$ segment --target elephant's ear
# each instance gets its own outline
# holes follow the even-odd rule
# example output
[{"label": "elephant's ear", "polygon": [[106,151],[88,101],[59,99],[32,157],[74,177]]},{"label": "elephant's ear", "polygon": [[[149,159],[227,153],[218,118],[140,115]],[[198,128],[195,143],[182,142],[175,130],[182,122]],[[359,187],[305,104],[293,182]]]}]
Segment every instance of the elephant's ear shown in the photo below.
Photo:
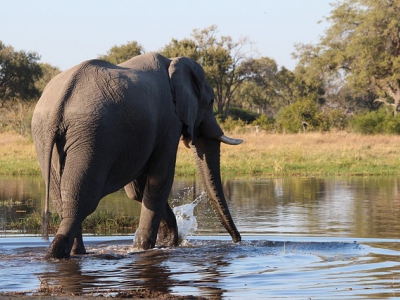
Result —
[{"label": "elephant's ear", "polygon": [[199,105],[199,100],[201,97],[202,84],[205,77],[204,72],[200,65],[199,65],[189,58],[180,57],[172,60],[169,69],[169,75],[171,79],[175,104],[176,106],[176,112],[182,122],[186,125],[193,143],[195,140],[195,129],[197,125],[196,122]]}]

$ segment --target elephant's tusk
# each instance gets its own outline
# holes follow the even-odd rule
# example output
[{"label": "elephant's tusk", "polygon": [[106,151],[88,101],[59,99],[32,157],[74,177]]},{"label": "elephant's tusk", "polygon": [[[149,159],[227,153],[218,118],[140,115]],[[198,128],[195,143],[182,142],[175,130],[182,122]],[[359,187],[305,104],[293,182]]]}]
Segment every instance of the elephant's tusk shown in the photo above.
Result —
[{"label": "elephant's tusk", "polygon": [[242,143],[244,141],[241,139],[235,139],[228,137],[224,135],[221,136],[216,139],[220,141],[223,143],[231,145],[238,145]]}]

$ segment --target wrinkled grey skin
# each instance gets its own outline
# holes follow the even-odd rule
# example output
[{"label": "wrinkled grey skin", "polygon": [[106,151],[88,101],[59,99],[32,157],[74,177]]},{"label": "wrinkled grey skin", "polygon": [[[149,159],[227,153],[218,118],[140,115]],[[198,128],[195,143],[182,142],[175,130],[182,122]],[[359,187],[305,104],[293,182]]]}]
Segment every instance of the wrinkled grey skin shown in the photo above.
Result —
[{"label": "wrinkled grey skin", "polygon": [[222,189],[220,174],[220,140],[235,145],[241,142],[224,136],[213,115],[213,90],[206,81],[202,67],[188,58],[168,59],[158,54],[152,53],[135,57],[117,66],[101,60],[90,60],[59,74],[47,86],[34,111],[32,122],[32,132],[40,166],[46,185],[46,215],[50,196],[62,220],[56,235],[47,252],[47,258],[64,258],[74,254],[86,253],[82,238],[81,225],[84,219],[95,210],[99,202],[103,197],[124,187],[129,197],[142,202],[140,221],[134,244],[138,249],[149,249],[158,244],[169,246],[177,246],[178,238],[176,219],[167,201],[173,182],[177,148],[181,135],[186,145],[190,145],[195,156],[200,176],[213,207],[234,242],[240,241],[241,237],[231,217]]}]

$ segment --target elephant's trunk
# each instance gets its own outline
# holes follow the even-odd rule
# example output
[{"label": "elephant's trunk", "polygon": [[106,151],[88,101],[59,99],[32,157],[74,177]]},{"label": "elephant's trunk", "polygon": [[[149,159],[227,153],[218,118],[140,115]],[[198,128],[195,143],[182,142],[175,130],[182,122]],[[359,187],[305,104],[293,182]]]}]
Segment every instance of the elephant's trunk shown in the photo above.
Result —
[{"label": "elephant's trunk", "polygon": [[219,218],[222,224],[230,234],[234,242],[238,242],[241,241],[241,237],[234,223],[228,208],[226,200],[223,192],[220,173],[220,141],[213,139],[198,138],[195,146],[191,146],[196,159],[196,162],[201,180],[212,207]]}]

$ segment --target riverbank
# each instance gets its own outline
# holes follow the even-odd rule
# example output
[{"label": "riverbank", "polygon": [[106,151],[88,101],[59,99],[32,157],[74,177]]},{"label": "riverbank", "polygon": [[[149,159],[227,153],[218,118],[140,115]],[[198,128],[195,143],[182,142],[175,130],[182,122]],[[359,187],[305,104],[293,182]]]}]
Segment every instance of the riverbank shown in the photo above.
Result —
[{"label": "riverbank", "polygon": [[[400,175],[400,158],[398,146],[400,142],[400,136],[379,135],[369,136],[343,132],[335,133],[280,134],[262,133],[231,134],[237,138],[241,138],[246,141],[238,146],[221,145],[221,171],[224,177],[234,178],[251,177],[255,178],[285,176],[339,176]],[[0,175],[39,175],[40,172],[33,144],[31,138],[11,133],[1,133],[0,138]],[[191,151],[181,144],[179,145],[176,172],[176,176],[191,176],[196,173],[196,168]]]},{"label": "riverbank", "polygon": [[0,175],[39,175],[40,173],[39,166],[37,160],[35,149],[31,138],[17,134],[9,133],[0,133]]}]

